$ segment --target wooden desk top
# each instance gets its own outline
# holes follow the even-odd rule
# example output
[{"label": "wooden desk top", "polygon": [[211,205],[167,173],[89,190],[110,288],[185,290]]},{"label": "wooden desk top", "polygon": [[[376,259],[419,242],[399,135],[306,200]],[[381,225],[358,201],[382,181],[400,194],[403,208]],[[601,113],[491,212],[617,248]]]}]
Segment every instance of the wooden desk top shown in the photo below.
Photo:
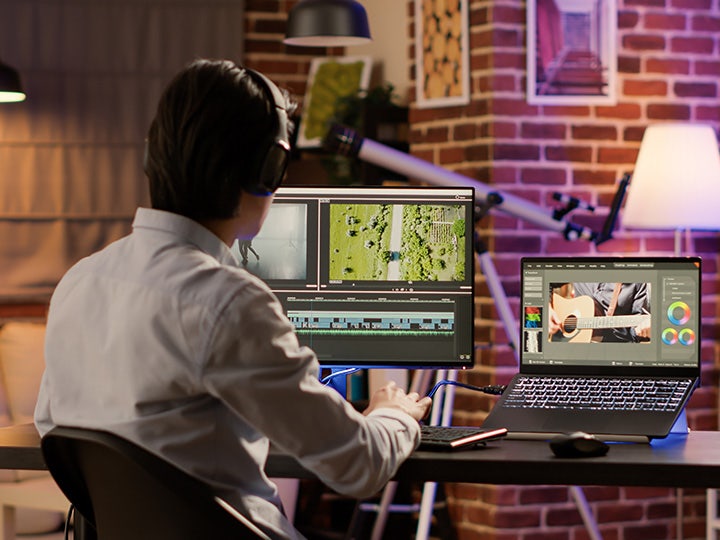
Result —
[{"label": "wooden desk top", "polygon": [[[607,456],[592,458],[561,459],[554,457],[546,442],[534,441],[506,440],[491,442],[484,449],[454,452],[416,452],[401,466],[396,479],[402,481],[423,481],[529,485],[599,485],[701,488],[720,488],[720,431],[695,431],[686,436],[672,435],[665,439],[655,441],[651,444],[633,443],[612,444]],[[32,424],[0,428],[0,468],[41,470],[45,468],[38,434]],[[287,456],[271,454],[266,469],[270,477],[307,478],[313,477],[293,459]]]}]

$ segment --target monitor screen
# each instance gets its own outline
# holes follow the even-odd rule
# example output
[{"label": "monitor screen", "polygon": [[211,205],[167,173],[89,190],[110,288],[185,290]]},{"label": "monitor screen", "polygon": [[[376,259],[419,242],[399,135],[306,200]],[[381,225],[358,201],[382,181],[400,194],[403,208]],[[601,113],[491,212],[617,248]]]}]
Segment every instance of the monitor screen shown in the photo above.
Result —
[{"label": "monitor screen", "polygon": [[314,349],[323,367],[342,367],[465,368],[474,365],[473,304],[474,279],[473,222],[474,194],[472,188],[418,187],[326,187],[283,187],[278,190],[262,229],[252,242],[236,243],[232,248],[245,268],[268,283],[280,300],[302,343]]}]

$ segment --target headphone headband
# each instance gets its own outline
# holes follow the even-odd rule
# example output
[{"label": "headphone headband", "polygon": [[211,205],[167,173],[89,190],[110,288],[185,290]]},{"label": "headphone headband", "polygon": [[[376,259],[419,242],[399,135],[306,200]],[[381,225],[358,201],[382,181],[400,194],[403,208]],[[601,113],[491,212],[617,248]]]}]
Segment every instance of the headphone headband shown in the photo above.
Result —
[{"label": "headphone headband", "polygon": [[275,192],[284,178],[287,170],[291,148],[289,135],[288,114],[285,105],[285,98],[281,91],[271,80],[261,73],[246,67],[246,72],[265,88],[267,95],[272,99],[272,107],[276,111],[277,129],[273,136],[269,147],[263,156],[255,172],[257,176],[254,183],[245,189],[252,194],[262,196],[268,196]]}]

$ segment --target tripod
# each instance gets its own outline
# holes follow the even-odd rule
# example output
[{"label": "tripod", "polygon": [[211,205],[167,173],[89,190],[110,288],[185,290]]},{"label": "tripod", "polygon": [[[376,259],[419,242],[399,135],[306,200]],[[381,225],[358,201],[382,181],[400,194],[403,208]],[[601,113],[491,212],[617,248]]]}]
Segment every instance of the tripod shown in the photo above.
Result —
[{"label": "tripod", "polygon": [[[500,210],[547,229],[562,232],[567,240],[585,239],[598,244],[611,238],[619,211],[631,176],[626,174],[620,182],[601,233],[597,233],[567,220],[567,215],[576,208],[594,209],[573,197],[556,194],[555,199],[565,204],[563,209],[555,210],[552,214],[524,199],[511,195],[504,195],[479,182],[449,171],[394,149],[361,137],[352,129],[336,125],[331,128],[324,142],[325,148],[333,152],[362,159],[376,165],[434,185],[468,185],[473,187],[479,202],[476,223],[492,209]],[[501,321],[518,360],[520,341],[519,330],[491,257],[486,248],[475,233],[475,253],[481,270],[485,277]],[[427,539],[436,489],[436,483],[426,483],[424,486],[416,539]],[[436,396],[431,422],[450,425],[455,390],[451,385]],[[579,487],[571,486],[570,491],[591,539],[600,540],[601,536],[583,493]],[[396,486],[391,482],[383,493],[372,539],[379,540]],[[455,378],[458,374],[451,370],[447,378]]]}]

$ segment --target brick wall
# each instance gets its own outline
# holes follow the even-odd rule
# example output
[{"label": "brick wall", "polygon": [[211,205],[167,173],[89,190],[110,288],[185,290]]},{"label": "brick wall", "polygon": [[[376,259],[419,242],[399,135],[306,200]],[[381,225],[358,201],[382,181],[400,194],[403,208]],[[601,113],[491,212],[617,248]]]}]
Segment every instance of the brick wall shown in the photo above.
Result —
[{"label": "brick wall", "polygon": [[[411,152],[419,157],[551,209],[553,191],[575,195],[598,208],[595,214],[575,212],[571,219],[599,230],[621,177],[632,170],[645,126],[653,122],[668,120],[704,121],[720,127],[719,87],[720,11],[714,0],[618,0],[618,101],[616,105],[533,106],[525,102],[525,3],[519,0],[470,0],[471,102],[465,106],[420,110],[411,98],[410,125]],[[561,487],[483,486],[460,484],[447,486],[453,516],[462,540],[497,539],[538,539],[579,540],[588,537],[569,490]],[[513,308],[517,308],[520,257],[526,254],[672,254],[672,234],[616,232],[616,238],[599,246],[583,241],[567,241],[557,232],[544,230],[498,212],[482,221],[482,233]],[[659,539],[676,537],[677,494],[674,489],[611,487],[591,487],[584,490],[605,539]],[[310,59],[327,51],[286,48],[281,42],[287,10],[293,2],[282,0],[248,0],[246,61],[302,96]],[[718,373],[716,366],[720,313],[717,281],[719,236],[714,233],[694,233],[694,251],[704,258],[703,347],[703,385],[691,400],[688,418],[693,429],[717,429]],[[480,351],[474,371],[460,375],[473,384],[505,383],[516,370],[515,360],[482,274],[478,271],[476,338]],[[682,497],[684,538],[704,538],[704,491],[686,490]],[[481,423],[494,399],[458,389],[455,402],[455,421],[464,424]],[[414,60],[413,23],[406,37],[409,58]],[[412,0],[406,0],[410,19],[414,13]]]}]

